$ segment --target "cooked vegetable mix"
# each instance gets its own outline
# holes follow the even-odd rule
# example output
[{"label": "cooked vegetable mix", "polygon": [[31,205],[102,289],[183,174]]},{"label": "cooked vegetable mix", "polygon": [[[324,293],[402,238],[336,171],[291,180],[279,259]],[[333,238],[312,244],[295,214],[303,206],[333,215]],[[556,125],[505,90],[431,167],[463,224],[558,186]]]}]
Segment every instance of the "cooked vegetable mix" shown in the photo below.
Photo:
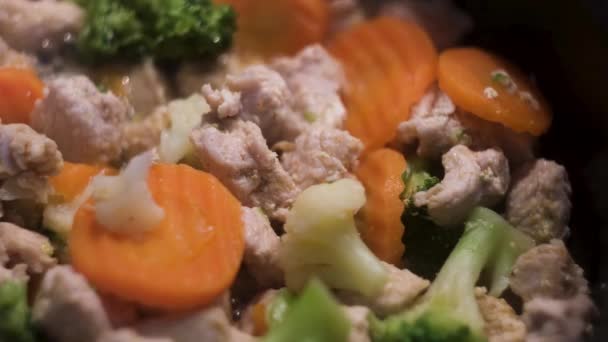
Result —
[{"label": "cooked vegetable mix", "polygon": [[173,342],[365,342],[582,341],[595,311],[582,270],[572,259],[563,241],[569,234],[572,189],[565,167],[536,155],[535,141],[550,128],[552,117],[549,104],[526,74],[503,58],[476,47],[457,47],[473,22],[448,1],[375,1],[372,7],[355,0],[0,0],[0,337],[0,342],[105,342],[128,341]]}]

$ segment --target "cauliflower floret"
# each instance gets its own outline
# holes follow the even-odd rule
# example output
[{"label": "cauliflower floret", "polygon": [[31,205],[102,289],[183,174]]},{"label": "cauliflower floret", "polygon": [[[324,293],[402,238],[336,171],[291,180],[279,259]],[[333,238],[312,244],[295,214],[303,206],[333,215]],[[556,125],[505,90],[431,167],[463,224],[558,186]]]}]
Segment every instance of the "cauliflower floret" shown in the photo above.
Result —
[{"label": "cauliflower floret", "polygon": [[359,156],[363,149],[362,142],[345,131],[332,128],[314,127],[301,134],[295,141],[295,145],[293,151],[288,151],[282,155],[282,164],[286,171],[291,175],[295,182],[301,189],[305,189],[312,185],[327,182],[332,182],[348,176],[357,165]]},{"label": "cauliflower floret", "polygon": [[191,140],[204,168],[217,177],[245,206],[254,207],[259,207],[273,219],[284,221],[287,210],[290,206],[299,190],[290,177],[281,165],[276,154],[269,150],[258,126],[253,123],[240,120],[226,120],[219,128],[212,125],[206,125],[193,131],[191,135]]},{"label": "cauliflower floret", "polygon": [[27,230],[7,222],[0,222],[0,284],[8,280],[28,281],[26,272],[40,274],[55,265],[56,261],[51,255],[53,254],[53,248],[48,239],[40,234]]},{"label": "cauliflower floret", "polygon": [[121,153],[122,134],[120,127],[128,118],[129,108],[125,103],[111,93],[101,93],[89,79],[83,76],[61,76],[47,83],[48,91],[44,99],[38,102],[32,114],[32,127],[55,141],[66,160],[73,162],[94,163],[106,163],[118,159]]},{"label": "cauliflower floret", "polygon": [[68,1],[42,0],[37,1],[21,0],[0,0],[0,35],[14,48],[30,52],[36,52],[42,50],[54,50],[72,40],[74,35],[78,33],[84,24],[85,14],[80,7]]},{"label": "cauliflower floret", "polygon": [[502,152],[492,149],[479,152],[474,152],[462,144],[452,148],[441,158],[445,171],[445,176],[441,182],[428,190],[419,192],[414,195],[414,204],[418,207],[426,207],[431,218],[435,223],[441,226],[452,226],[462,223],[473,208],[477,206],[491,206],[497,203],[507,191],[510,179],[508,162]]},{"label": "cauliflower floret", "polygon": [[280,239],[273,229],[266,215],[258,208],[252,208],[242,207],[242,219],[244,223],[245,231],[245,250],[243,260],[249,272],[256,280],[261,285],[265,287],[275,287],[282,284],[283,280],[283,273],[278,264],[278,257],[280,245]]},{"label": "cauliflower floret", "polygon": [[503,299],[488,295],[486,288],[475,288],[476,300],[485,323],[484,330],[489,342],[524,342],[526,337],[526,326],[518,316],[511,306]]},{"label": "cauliflower floret", "polygon": [[571,207],[570,196],[572,191],[567,172],[564,167],[554,162],[542,159],[538,159],[521,167],[514,175],[513,185],[506,199],[506,211],[505,216],[512,225],[531,236],[539,243],[546,242],[555,238],[563,238],[567,233]]},{"label": "cauliflower floret", "polygon": [[110,323],[99,298],[83,277],[68,266],[56,266],[45,274],[33,305],[32,314],[33,321],[40,326],[47,335],[57,341],[69,342],[94,341],[104,333],[111,329]]}]

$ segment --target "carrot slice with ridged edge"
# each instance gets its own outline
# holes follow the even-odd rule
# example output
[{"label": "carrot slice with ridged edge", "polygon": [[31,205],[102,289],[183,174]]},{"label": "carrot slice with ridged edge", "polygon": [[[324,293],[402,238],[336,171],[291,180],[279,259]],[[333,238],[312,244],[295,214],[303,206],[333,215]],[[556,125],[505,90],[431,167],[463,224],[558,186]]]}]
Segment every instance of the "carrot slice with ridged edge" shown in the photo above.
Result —
[{"label": "carrot slice with ridged edge", "polygon": [[338,33],[327,46],[334,57],[341,61],[345,71],[348,84],[343,93],[344,102],[348,110],[345,126],[349,132],[363,141],[366,152],[382,147],[394,138],[398,124],[408,119],[411,106],[419,100],[427,89],[436,80],[437,53],[428,34],[415,24],[388,17],[380,17],[355,26],[348,30]]},{"label": "carrot slice with ridged edge", "polygon": [[17,123],[24,123],[28,124],[30,121],[30,115],[34,108],[35,102],[39,99],[43,97],[44,84],[32,70],[14,67],[0,67],[0,118],[4,124]]},{"label": "carrot slice with ridged edge", "polygon": [[208,304],[229,287],[235,279],[244,252],[244,236],[240,202],[213,176],[184,165],[157,164],[151,167],[147,180],[153,199],[164,211],[164,218],[158,225],[149,231],[136,235],[120,235],[112,233],[97,223],[92,203],[82,206],[76,214],[69,241],[73,266],[101,291],[145,306],[167,310],[188,310]]},{"label": "carrot slice with ridged edge", "polygon": [[84,164],[65,162],[59,174],[56,175],[49,178],[49,182],[54,190],[55,194],[61,196],[63,201],[70,202],[83,192],[94,176],[101,174],[114,174],[115,170],[99,166]]},{"label": "carrot slice with ridged edge", "polygon": [[477,48],[456,48],[444,51],[440,56],[438,71],[439,86],[457,105],[465,110],[486,120],[499,123],[516,131],[529,133],[538,136],[547,131],[551,124],[552,116],[546,101],[538,90],[519,69],[503,59]]},{"label": "carrot slice with ridged edge", "polygon": [[406,168],[406,161],[401,153],[387,148],[382,148],[369,153],[363,158],[355,173],[358,178],[364,186],[366,190],[367,201],[362,211],[363,218],[365,225],[361,232],[362,238],[377,257],[389,263],[400,266],[405,247],[402,242],[404,227],[400,218],[404,209],[404,205],[399,196],[404,189],[404,185],[401,177]]},{"label": "carrot slice with ridged edge", "polygon": [[237,32],[235,38],[236,50],[247,55],[259,55],[263,57],[270,57],[294,54],[307,45],[322,41],[326,37],[329,28],[330,12],[327,0],[218,0],[219,3],[232,5],[237,14]]}]

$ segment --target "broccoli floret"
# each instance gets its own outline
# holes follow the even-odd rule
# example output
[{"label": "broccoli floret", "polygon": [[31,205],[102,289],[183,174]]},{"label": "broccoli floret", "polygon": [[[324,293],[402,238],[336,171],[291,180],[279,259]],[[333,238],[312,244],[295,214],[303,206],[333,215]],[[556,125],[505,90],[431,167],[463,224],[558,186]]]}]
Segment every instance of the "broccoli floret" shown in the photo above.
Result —
[{"label": "broccoli floret", "polygon": [[428,291],[412,309],[388,318],[383,321],[372,319],[371,333],[374,342],[406,342],[423,341],[450,342],[457,341],[462,342],[487,341],[483,332],[484,322],[475,299],[474,289],[483,271],[488,273],[488,287],[493,295],[499,295],[506,287],[511,268],[517,257],[535,244],[531,239],[508,224],[501,216],[486,208],[475,208],[466,223],[465,232],[441,269]]},{"label": "broccoli floret", "polygon": [[381,291],[387,279],[387,271],[379,259],[372,253],[361,239],[356,227],[354,215],[365,204],[365,191],[360,183],[351,179],[343,179],[331,184],[321,184],[309,187],[298,196],[288,216],[284,228],[286,233],[282,237],[279,261],[285,273],[286,284],[291,290],[299,291],[312,277],[318,277],[331,288],[349,290],[367,296],[373,296]]},{"label": "broccoli floret", "polygon": [[287,297],[279,296],[275,301],[279,300],[280,304],[273,304],[276,312],[277,305],[281,307],[280,314],[276,313],[269,332],[261,341],[264,342],[346,342],[350,331],[350,323],[342,309],[319,280],[312,280],[299,297],[293,299],[293,295],[286,294]]},{"label": "broccoli floret", "polygon": [[8,281],[0,284],[0,341],[25,342],[32,342],[36,341],[35,331],[31,321],[30,311],[27,302],[27,289],[25,283]]},{"label": "broccoli floret", "polygon": [[405,185],[404,191],[402,192],[401,197],[405,204],[406,215],[411,216],[418,216],[427,217],[426,208],[420,208],[415,205],[414,200],[414,196],[417,192],[426,191],[440,182],[439,178],[432,175],[430,169],[431,167],[429,163],[423,160],[415,158],[408,159],[408,165],[406,171],[403,173],[402,178]]},{"label": "broccoli floret", "polygon": [[160,60],[175,60],[185,58],[197,58],[214,57],[228,48],[231,44],[236,25],[236,15],[229,5],[215,5],[209,0],[77,0],[87,11],[86,23],[78,38],[77,49],[84,60],[92,63],[105,62],[110,59],[137,59],[147,55],[153,56]]}]

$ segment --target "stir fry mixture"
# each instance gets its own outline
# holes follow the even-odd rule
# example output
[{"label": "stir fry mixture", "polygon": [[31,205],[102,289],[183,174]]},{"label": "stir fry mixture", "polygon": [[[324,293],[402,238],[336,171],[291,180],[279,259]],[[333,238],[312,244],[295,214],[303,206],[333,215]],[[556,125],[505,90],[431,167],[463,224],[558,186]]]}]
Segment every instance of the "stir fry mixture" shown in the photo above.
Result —
[{"label": "stir fry mixture", "polygon": [[448,0],[373,1],[367,4],[349,0],[121,0],[0,0],[0,341],[21,342],[246,342],[368,342],[579,341],[588,333],[595,310],[582,269],[573,261],[563,241],[568,236],[571,187],[565,167],[535,154],[536,141],[552,125],[550,108],[526,73],[490,51],[457,45],[475,24]]}]

